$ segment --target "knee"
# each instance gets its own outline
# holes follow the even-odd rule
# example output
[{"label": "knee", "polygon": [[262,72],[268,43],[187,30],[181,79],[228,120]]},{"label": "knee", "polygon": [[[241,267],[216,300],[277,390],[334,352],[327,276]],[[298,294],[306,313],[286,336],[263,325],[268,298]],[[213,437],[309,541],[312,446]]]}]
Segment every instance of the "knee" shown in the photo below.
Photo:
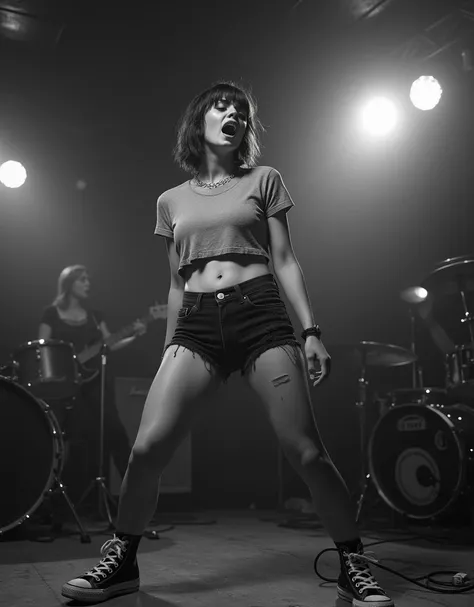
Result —
[{"label": "knee", "polygon": [[314,441],[308,440],[304,440],[291,446],[289,450],[291,454],[290,457],[300,467],[304,469],[310,468],[314,466],[328,463],[327,455],[323,447],[318,445]]},{"label": "knee", "polygon": [[129,462],[129,466],[136,468],[148,468],[160,473],[166,465],[166,451],[164,441],[146,439],[141,441],[136,441],[131,451]]}]

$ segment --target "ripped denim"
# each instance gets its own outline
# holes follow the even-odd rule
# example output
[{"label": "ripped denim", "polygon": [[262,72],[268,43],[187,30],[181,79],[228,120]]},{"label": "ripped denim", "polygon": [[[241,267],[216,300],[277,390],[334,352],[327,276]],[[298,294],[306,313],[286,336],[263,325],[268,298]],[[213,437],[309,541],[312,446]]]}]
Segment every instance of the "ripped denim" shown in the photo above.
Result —
[{"label": "ripped denim", "polygon": [[201,357],[210,371],[215,370],[225,382],[232,372],[240,370],[242,375],[255,366],[255,362],[262,353],[271,348],[282,347],[289,356],[296,359],[300,345],[295,336],[293,328],[284,304],[280,297],[278,286],[272,275],[267,274],[212,293],[184,292],[182,307],[179,311],[175,333],[170,343],[166,346],[165,351],[171,346],[184,347]]}]

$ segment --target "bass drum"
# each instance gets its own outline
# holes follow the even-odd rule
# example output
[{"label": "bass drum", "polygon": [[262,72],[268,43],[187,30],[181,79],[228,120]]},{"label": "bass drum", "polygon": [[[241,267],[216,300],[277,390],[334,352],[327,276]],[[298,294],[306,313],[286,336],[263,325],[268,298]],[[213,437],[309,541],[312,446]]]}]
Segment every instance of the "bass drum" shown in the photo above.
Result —
[{"label": "bass drum", "polygon": [[438,516],[448,510],[472,486],[474,455],[474,411],[461,403],[449,406],[423,405],[410,403],[393,407],[377,422],[369,442],[369,464],[371,477],[380,495],[391,508],[413,519],[427,519]]},{"label": "bass drum", "polygon": [[37,399],[22,387],[7,378],[0,378],[0,475],[2,487],[2,498],[0,502],[0,535],[24,522],[42,503],[47,493],[61,475],[64,459],[64,444],[61,430],[56,417],[47,404]]}]

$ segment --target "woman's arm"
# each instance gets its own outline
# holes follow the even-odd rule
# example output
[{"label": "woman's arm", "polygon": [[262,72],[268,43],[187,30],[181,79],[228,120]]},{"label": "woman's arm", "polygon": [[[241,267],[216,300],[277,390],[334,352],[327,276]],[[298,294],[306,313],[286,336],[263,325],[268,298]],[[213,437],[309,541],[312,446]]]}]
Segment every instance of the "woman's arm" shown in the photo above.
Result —
[{"label": "woman's arm", "polygon": [[[137,335],[134,335],[123,339],[117,342],[110,347],[110,351],[116,351],[121,349],[132,343],[136,339]],[[106,321],[101,321],[99,325],[100,330],[102,334],[104,341],[108,339],[111,334],[105,322]]]},{"label": "woman's arm", "polygon": [[[302,271],[294,253],[291,241],[286,213],[283,210],[268,218],[270,238],[270,245],[274,271],[299,319],[304,330],[315,325],[314,318]],[[330,375],[331,359],[322,342],[318,337],[311,335],[306,338],[304,348],[310,377],[314,387]],[[319,361],[320,371],[315,365]]]},{"label": "woman's arm", "polygon": [[178,312],[182,305],[185,284],[183,278],[178,274],[179,264],[179,257],[176,251],[174,241],[170,238],[166,238],[166,244],[170,270],[170,285],[168,297],[167,320],[165,343],[165,347],[171,340],[175,331],[177,322]]},{"label": "woman's arm", "polygon": [[275,273],[284,290],[286,295],[297,315],[304,330],[315,324],[313,314],[302,271],[294,253],[291,241],[286,213],[283,210],[268,219],[272,260]]}]

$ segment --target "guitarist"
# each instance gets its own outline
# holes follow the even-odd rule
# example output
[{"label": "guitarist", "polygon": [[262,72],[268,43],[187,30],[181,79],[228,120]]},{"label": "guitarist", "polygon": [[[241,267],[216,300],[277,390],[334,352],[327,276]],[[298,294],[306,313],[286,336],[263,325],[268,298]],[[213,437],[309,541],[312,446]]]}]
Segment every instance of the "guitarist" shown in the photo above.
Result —
[{"label": "guitarist", "polygon": [[[73,265],[63,269],[59,276],[57,296],[51,305],[44,309],[39,328],[39,339],[54,339],[72,343],[77,354],[92,343],[109,338],[110,334],[102,314],[86,305],[90,290],[90,281],[86,267],[79,265]],[[52,406],[55,412],[66,427],[62,427],[70,443],[70,466],[65,471],[73,494],[82,492],[90,480],[98,475],[100,427],[100,373],[96,373],[94,378],[82,384],[72,407]],[[131,448],[126,431],[119,417],[115,402],[113,382],[107,372],[104,409],[104,463],[106,467],[111,456],[122,479],[125,473]],[[109,347],[113,351],[120,349],[133,342],[136,337],[146,331],[145,324],[137,320],[133,326],[135,333]],[[97,370],[100,370],[100,355],[97,362]]]}]

